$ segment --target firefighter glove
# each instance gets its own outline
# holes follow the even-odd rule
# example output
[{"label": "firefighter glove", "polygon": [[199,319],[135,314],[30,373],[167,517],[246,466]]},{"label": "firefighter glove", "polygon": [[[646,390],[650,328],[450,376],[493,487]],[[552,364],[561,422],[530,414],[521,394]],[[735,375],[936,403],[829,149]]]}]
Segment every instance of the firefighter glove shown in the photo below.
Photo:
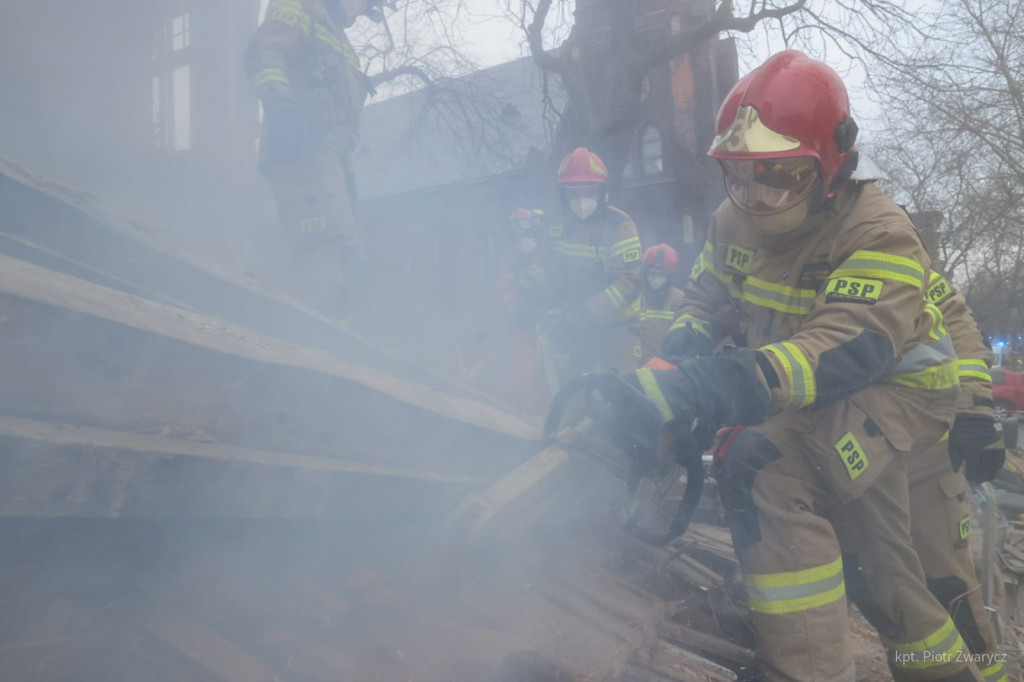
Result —
[{"label": "firefighter glove", "polygon": [[1005,447],[1001,434],[996,430],[994,421],[991,417],[969,414],[959,414],[956,418],[949,437],[949,452],[953,469],[959,472],[961,465],[966,464],[965,473],[967,479],[972,485],[993,480],[1002,468],[1005,460]]},{"label": "firefighter glove", "polygon": [[688,325],[676,328],[669,333],[663,342],[661,356],[671,362],[678,363],[686,359],[701,356],[710,356],[713,351],[710,339],[704,334]]},{"label": "firefighter glove", "polygon": [[674,370],[639,369],[626,375],[626,381],[652,401],[660,410],[665,422],[676,420],[686,423],[696,419],[701,424],[752,425],[761,423],[767,418],[770,399],[768,391],[757,369],[756,351],[749,349],[735,349],[719,356],[692,358],[684,361]]},{"label": "firefighter glove", "polygon": [[267,152],[269,160],[285,162],[297,161],[312,151],[312,135],[309,121],[297,105],[288,103],[267,108],[265,113],[267,130],[266,140],[268,148]]}]

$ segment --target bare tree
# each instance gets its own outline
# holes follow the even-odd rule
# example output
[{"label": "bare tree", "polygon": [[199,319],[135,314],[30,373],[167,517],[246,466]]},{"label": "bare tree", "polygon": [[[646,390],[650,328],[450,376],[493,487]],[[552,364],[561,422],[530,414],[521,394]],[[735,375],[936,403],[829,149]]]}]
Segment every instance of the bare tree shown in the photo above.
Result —
[{"label": "bare tree", "polygon": [[656,67],[684,55],[720,34],[749,34],[757,30],[777,44],[808,49],[817,54],[838,48],[844,55],[862,59],[889,46],[906,26],[913,26],[913,19],[896,0],[752,0],[739,6],[731,0],[692,2],[688,28],[661,41],[642,41],[635,19],[637,8],[644,0],[593,0],[607,15],[611,28],[608,56],[597,65],[581,51],[575,30],[557,49],[548,49],[546,39],[568,19],[567,0],[505,0],[508,15],[518,21],[524,31],[534,60],[546,72],[557,76],[570,101],[560,127],[557,155],[574,146],[585,145],[596,149],[606,161],[615,180],[622,176],[639,113],[644,75]]},{"label": "bare tree", "polygon": [[987,328],[1005,331],[1021,328],[1024,312],[1024,88],[1024,7],[1017,0],[948,0],[934,15],[920,15],[921,36],[879,59],[873,76],[884,95],[889,131],[879,153],[893,177],[895,187],[913,209],[941,211],[945,218],[938,236],[936,257],[966,292],[979,319]]}]

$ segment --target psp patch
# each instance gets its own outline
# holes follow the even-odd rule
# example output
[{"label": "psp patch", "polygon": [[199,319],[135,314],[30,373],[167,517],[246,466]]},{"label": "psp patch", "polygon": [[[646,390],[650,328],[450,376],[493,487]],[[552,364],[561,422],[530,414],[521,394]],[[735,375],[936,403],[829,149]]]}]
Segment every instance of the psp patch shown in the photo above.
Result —
[{"label": "psp patch", "polygon": [[933,278],[933,282],[927,290],[927,298],[930,303],[937,305],[942,303],[953,295],[954,291],[945,278],[941,276]]},{"label": "psp patch", "polygon": [[851,480],[856,480],[868,467],[868,460],[857,440],[849,430],[841,439],[834,444],[834,448],[838,454],[844,465]]},{"label": "psp patch", "polygon": [[969,537],[970,533],[970,516],[966,516],[959,524],[959,532],[961,540],[965,540]]},{"label": "psp patch", "polygon": [[853,303],[873,305],[879,300],[884,285],[881,280],[850,277],[837,277],[827,281],[825,289],[827,303]]},{"label": "psp patch", "polygon": [[563,236],[563,226],[557,225],[552,225],[549,229],[549,236],[553,238],[559,238]]},{"label": "psp patch", "polygon": [[638,262],[641,258],[641,253],[640,249],[632,249],[623,253],[623,260],[625,263]]},{"label": "psp patch", "polygon": [[747,275],[754,256],[754,251],[750,249],[735,245],[728,245],[725,265],[735,269]]}]

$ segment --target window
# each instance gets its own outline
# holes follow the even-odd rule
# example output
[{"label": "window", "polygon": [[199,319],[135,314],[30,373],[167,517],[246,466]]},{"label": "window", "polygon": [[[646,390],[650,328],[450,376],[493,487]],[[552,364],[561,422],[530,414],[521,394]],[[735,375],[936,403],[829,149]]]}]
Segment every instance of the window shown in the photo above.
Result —
[{"label": "window", "polygon": [[191,147],[191,117],[190,86],[190,67],[186,65],[175,69],[172,74],[173,130],[173,134],[170,147],[177,151],[185,151]]},{"label": "window", "polygon": [[1005,384],[1006,382],[1005,373],[1002,371],[997,371],[993,370],[991,373],[992,385],[1001,384]]},{"label": "window", "polygon": [[189,16],[187,13],[173,18],[170,25],[170,45],[172,51],[179,51],[189,47]]},{"label": "window", "polygon": [[172,151],[186,151],[192,147],[191,130],[192,119],[191,100],[191,75],[186,56],[190,45],[190,16],[186,13],[171,17],[160,27],[154,47],[153,62],[154,75],[151,80],[151,111],[154,144],[157,148]]},{"label": "window", "polygon": [[656,126],[652,125],[648,125],[642,130],[640,139],[641,145],[641,153],[643,173],[648,176],[659,175],[663,173],[663,159],[662,138],[660,132]]},{"label": "window", "polygon": [[682,220],[682,230],[683,242],[688,244],[695,242],[694,225],[693,217],[689,214],[684,214]]}]

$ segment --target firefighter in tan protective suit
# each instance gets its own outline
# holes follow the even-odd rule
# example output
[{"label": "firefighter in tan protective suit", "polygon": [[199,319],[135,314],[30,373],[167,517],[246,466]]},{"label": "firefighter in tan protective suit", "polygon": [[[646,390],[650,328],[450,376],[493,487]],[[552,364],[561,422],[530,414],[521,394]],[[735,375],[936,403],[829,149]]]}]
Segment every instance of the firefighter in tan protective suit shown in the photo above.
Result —
[{"label": "firefighter in tan protective suit", "polygon": [[369,89],[367,77],[360,70],[359,61],[344,31],[362,14],[380,21],[380,0],[270,0],[264,20],[248,46],[245,62],[247,74],[264,108],[264,126],[260,146],[260,168],[270,184],[291,249],[289,268],[293,294],[326,314],[346,315],[346,281],[357,265],[360,254],[353,211],[353,180],[348,160],[357,140],[361,110]]},{"label": "firefighter in tan protective suit", "polygon": [[685,294],[671,283],[678,266],[678,256],[675,250],[667,244],[657,244],[644,251],[640,289],[628,312],[635,331],[634,357],[637,367],[643,367],[649,360],[660,355],[661,346],[685,301]]},{"label": "firefighter in tan protective suit", "polygon": [[[956,358],[939,309],[925,301],[931,263],[914,225],[900,208],[871,183],[854,183],[856,128],[843,82],[832,69],[793,50],[775,55],[736,84],[720,109],[710,154],[722,163],[729,198],[714,213],[706,244],[685,290],[687,302],[663,346],[665,358],[689,357],[672,371],[642,369],[627,377],[661,409],[666,419],[749,425],[734,438],[719,470],[719,483],[754,622],[760,660],[768,680],[849,680],[855,678],[840,544],[829,517],[840,504],[863,539],[857,553],[866,591],[894,617],[878,626],[888,645],[891,665],[903,679],[981,680],[978,667],[964,656],[965,645],[950,616],[930,592],[911,539],[906,456],[941,441],[955,419],[958,385]],[[719,336],[716,313],[731,303],[738,307],[750,347],[708,357]]]},{"label": "firefighter in tan protective suit", "polygon": [[629,330],[627,312],[637,284],[641,267],[641,245],[635,224],[628,215],[608,203],[608,171],[599,157],[586,149],[578,148],[564,160],[559,171],[558,181],[564,214],[547,219],[547,246],[550,254],[549,277],[550,292],[555,308],[548,314],[546,326],[541,335],[542,352],[556,359],[558,384],[572,376],[597,369],[630,369],[634,367],[633,338]]},{"label": "firefighter in tan protective suit", "polygon": [[[909,503],[913,544],[923,566],[929,591],[945,606],[986,682],[1006,682],[1007,678],[995,633],[983,602],[968,543],[970,521],[967,489],[961,467],[970,483],[977,484],[994,479],[1005,461],[1005,448],[994,422],[990,370],[993,358],[962,295],[939,273],[931,272],[926,299],[940,310],[957,356],[960,390],[956,418],[948,439],[926,447],[905,457],[909,474]],[[841,539],[848,592],[867,619],[882,631],[895,618],[890,605],[874,601],[858,569],[860,545],[865,541],[855,522],[847,520],[842,509],[832,520]],[[899,669],[892,670],[897,679],[905,677]]]}]

